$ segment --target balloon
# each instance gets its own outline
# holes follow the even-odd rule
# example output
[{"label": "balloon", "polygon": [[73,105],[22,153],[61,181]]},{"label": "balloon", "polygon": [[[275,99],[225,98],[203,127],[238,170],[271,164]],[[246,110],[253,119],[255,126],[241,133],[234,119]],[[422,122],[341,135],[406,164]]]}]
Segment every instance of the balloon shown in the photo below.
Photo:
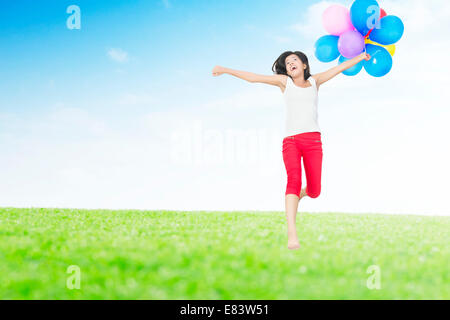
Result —
[{"label": "balloon", "polygon": [[381,8],[380,9],[380,19],[386,16],[387,14],[385,10]]},{"label": "balloon", "polygon": [[367,44],[366,48],[366,52],[371,56],[371,59],[367,61],[363,60],[363,65],[368,74],[375,77],[381,77],[387,74],[391,70],[392,66],[392,57],[386,49],[380,46],[375,45],[371,44]]},{"label": "balloon", "polygon": [[315,46],[315,55],[319,61],[324,62],[330,62],[336,59],[340,55],[337,44],[339,37],[332,35],[326,35],[321,37],[316,41]]},{"label": "balloon", "polygon": [[[354,76],[360,72],[362,70],[363,66],[363,61],[360,62],[352,67],[342,72],[345,75],[350,76]],[[339,59],[339,64],[340,64],[350,59],[348,59],[341,55]]]},{"label": "balloon", "polygon": [[383,47],[392,55],[390,56],[394,56],[396,49],[395,45],[393,43],[392,45],[384,46]]},{"label": "balloon", "polygon": [[369,39],[365,39],[365,43],[368,44],[372,44],[380,46],[385,48],[391,55],[392,56],[394,56],[396,48],[395,45],[382,45],[376,42],[372,41]]},{"label": "balloon", "polygon": [[332,5],[327,8],[324,12],[322,16],[323,25],[327,32],[332,35],[336,35],[338,36],[349,30],[353,30],[353,26],[350,19],[350,14],[349,10],[345,7],[340,5]]},{"label": "balloon", "polygon": [[380,29],[374,29],[371,34],[371,38],[372,40],[384,45],[388,45],[396,43],[402,37],[404,30],[404,26],[402,20],[396,16],[388,15],[380,20]]},{"label": "balloon", "polygon": [[373,0],[356,0],[352,5],[350,11],[351,22],[356,29],[364,36],[379,22],[380,13],[380,9],[377,1]]},{"label": "balloon", "polygon": [[357,31],[351,31],[346,32],[339,37],[338,44],[338,49],[341,55],[347,58],[352,58],[356,56],[364,51],[365,44],[364,37]]}]

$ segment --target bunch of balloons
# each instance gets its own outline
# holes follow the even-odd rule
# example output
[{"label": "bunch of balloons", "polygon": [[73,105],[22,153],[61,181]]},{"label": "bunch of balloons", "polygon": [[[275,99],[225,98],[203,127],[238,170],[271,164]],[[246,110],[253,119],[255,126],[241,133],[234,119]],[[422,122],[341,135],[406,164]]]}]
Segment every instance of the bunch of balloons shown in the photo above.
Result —
[{"label": "bunch of balloons", "polygon": [[386,14],[385,10],[381,9],[376,0],[355,0],[350,9],[340,5],[332,5],[323,12],[322,20],[324,27],[329,34],[321,37],[315,42],[315,55],[320,62],[329,62],[333,61],[339,57],[338,63],[340,64],[364,52],[368,53],[372,58],[367,61],[363,60],[351,68],[347,69],[343,73],[349,76],[353,76],[359,73],[363,67],[372,76],[377,77],[381,77],[387,74],[392,68],[392,57],[395,52],[395,44],[402,37],[404,30],[404,26],[402,20],[396,16]]}]

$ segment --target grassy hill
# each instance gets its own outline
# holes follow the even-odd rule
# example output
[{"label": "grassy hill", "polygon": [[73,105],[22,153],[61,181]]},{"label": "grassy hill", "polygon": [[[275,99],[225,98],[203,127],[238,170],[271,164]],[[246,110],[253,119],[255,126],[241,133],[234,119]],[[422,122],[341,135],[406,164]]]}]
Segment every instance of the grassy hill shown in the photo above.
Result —
[{"label": "grassy hill", "polygon": [[[326,213],[299,213],[297,219],[301,249],[292,252],[287,249],[285,212],[189,212],[121,210],[30,209],[0,208],[0,299],[450,299],[450,278],[448,270],[450,217],[434,217],[395,215]],[[73,275],[68,267],[73,265],[79,267],[81,288],[72,290],[67,287],[67,279]],[[367,280],[374,274],[366,272],[371,265],[378,269],[381,289],[368,289]]]}]

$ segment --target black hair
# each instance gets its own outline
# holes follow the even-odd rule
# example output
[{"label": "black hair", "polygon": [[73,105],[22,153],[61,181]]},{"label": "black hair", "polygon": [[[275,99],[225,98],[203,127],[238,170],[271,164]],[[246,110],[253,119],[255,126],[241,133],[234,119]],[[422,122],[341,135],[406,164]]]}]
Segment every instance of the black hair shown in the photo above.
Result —
[{"label": "black hair", "polygon": [[281,74],[289,76],[287,73],[285,62],[286,58],[291,55],[294,54],[306,65],[306,69],[304,69],[304,80],[309,80],[307,79],[311,76],[310,72],[310,68],[307,56],[303,53],[299,51],[291,52],[293,51],[287,51],[280,55],[280,56],[274,63],[272,67],[272,71],[276,74]]}]

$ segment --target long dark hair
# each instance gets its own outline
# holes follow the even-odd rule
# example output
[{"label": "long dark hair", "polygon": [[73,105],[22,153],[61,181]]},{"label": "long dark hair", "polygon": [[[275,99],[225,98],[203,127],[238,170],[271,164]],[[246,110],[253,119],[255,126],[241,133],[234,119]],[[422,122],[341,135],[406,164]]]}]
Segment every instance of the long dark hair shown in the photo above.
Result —
[{"label": "long dark hair", "polygon": [[306,69],[304,69],[304,80],[309,80],[307,79],[311,76],[310,72],[310,68],[307,56],[303,53],[299,51],[291,52],[293,51],[287,51],[280,55],[280,56],[274,63],[272,67],[272,71],[276,74],[281,74],[289,76],[286,69],[285,61],[287,57],[293,54],[297,55],[300,60],[306,65]]}]

